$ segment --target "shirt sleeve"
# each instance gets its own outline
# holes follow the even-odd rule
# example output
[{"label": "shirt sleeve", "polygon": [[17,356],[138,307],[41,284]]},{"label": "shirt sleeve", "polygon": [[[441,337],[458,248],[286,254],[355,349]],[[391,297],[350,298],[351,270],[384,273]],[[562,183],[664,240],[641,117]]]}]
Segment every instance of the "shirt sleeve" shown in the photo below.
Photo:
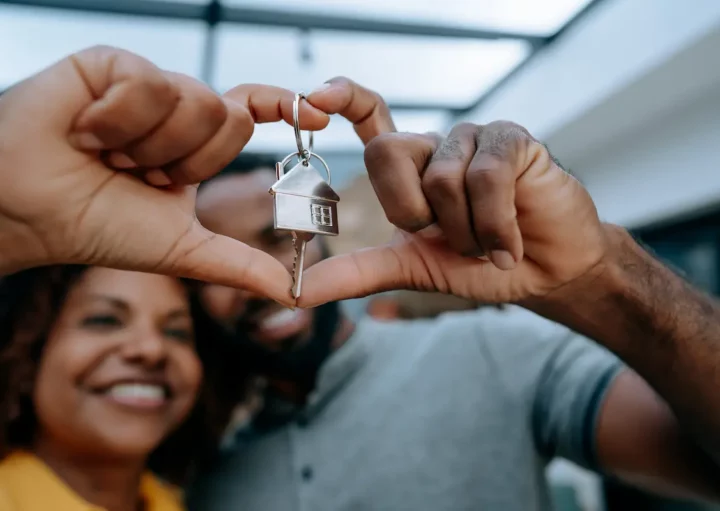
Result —
[{"label": "shirt sleeve", "polygon": [[482,320],[484,347],[500,369],[505,387],[518,405],[523,407],[539,453],[547,458],[562,457],[589,469],[599,470],[596,452],[596,429],[600,410],[607,392],[615,378],[623,368],[622,364],[611,352],[594,342],[577,334],[562,326],[522,309],[514,307],[505,312],[499,312]]}]

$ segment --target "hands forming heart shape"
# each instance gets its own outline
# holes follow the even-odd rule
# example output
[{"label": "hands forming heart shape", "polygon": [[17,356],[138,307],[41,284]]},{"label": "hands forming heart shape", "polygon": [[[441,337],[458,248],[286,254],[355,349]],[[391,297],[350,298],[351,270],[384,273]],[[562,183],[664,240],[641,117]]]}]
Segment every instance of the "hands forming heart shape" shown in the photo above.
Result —
[{"label": "hands forming heart shape", "polygon": [[[278,260],[235,240],[212,233],[200,225],[195,216],[196,184],[223,169],[243,148],[252,135],[255,123],[285,121],[292,124],[293,92],[265,85],[241,85],[220,96],[193,78],[161,70],[134,54],[101,46],[75,54],[9,90],[0,101],[0,234],[3,247],[14,247],[0,255],[0,272],[7,273],[31,266],[62,263],[80,263],[182,276],[250,290],[291,306],[289,274]],[[378,95],[342,78],[314,93],[301,106],[301,129],[320,130],[327,126],[330,114],[340,113],[351,121],[366,146],[365,162],[374,187],[388,218],[400,229],[390,244],[322,261],[306,271],[300,307],[392,289],[434,290],[487,302],[516,302],[550,293],[585,274],[602,261],[607,249],[605,230],[585,189],[554,162],[545,148],[520,126],[502,121],[485,125],[459,124],[444,138],[435,135],[396,133],[387,107]]]}]

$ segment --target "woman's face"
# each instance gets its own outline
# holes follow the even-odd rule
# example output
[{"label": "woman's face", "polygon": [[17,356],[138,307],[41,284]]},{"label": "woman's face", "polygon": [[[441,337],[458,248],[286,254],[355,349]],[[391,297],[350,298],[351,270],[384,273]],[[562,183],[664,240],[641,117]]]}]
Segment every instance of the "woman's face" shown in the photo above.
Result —
[{"label": "woman's face", "polygon": [[157,447],[163,439],[185,419],[194,404],[202,376],[201,366],[194,349],[193,329],[186,290],[178,280],[162,276],[100,268],[89,268],[70,291],[49,336],[40,364],[34,392],[34,402],[39,424],[38,442],[49,443],[63,450],[83,455],[119,458],[135,458],[145,456]]}]

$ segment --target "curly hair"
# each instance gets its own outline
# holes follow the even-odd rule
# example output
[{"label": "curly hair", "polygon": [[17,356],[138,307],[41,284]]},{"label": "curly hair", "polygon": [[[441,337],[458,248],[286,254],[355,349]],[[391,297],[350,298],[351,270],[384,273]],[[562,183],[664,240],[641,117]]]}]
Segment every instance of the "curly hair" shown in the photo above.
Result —
[{"label": "curly hair", "polygon": [[[32,397],[34,383],[46,340],[69,291],[89,267],[72,265],[63,265],[29,269],[0,279],[0,460],[12,450],[31,447],[36,433],[37,423]],[[204,369],[204,379],[196,404],[185,422],[150,455],[149,468],[168,481],[180,485],[185,483],[195,467],[214,452],[235,404],[241,401],[247,384],[246,372],[230,354],[224,332],[206,313],[200,304],[194,283],[183,280],[189,292],[191,312],[197,341],[196,350]]]}]

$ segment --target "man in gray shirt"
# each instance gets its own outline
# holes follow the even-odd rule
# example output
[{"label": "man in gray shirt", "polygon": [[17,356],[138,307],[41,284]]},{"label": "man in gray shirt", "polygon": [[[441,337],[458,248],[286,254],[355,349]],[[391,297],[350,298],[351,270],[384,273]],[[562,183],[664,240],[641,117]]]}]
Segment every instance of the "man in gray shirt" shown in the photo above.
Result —
[{"label": "man in gray shirt", "polygon": [[[387,247],[328,260],[319,239],[308,245],[306,281],[300,305],[318,308],[289,310],[246,292],[210,285],[203,291],[208,310],[232,330],[238,356],[269,381],[261,411],[205,469],[189,492],[190,508],[198,510],[446,510],[495,509],[507,511],[550,508],[544,467],[555,455],[669,494],[717,499],[720,412],[715,390],[720,369],[720,316],[712,301],[691,289],[635,245],[622,230],[600,224],[589,197],[523,129],[507,123],[479,127],[459,125],[446,139],[393,133],[392,120],[378,96],[342,78],[308,98],[315,107],[350,118],[366,145],[366,165],[388,218],[407,232]],[[198,194],[198,218],[208,228],[268,252],[290,267],[294,250],[288,234],[274,231],[271,197],[266,192],[274,180],[270,162],[239,160],[235,168],[207,183]],[[447,314],[436,320],[380,323],[367,319],[352,325],[333,300],[394,288],[437,290],[486,302],[514,302],[572,327],[605,347],[524,309]],[[443,233],[411,234],[435,222]],[[485,186],[466,190],[471,171]],[[624,367],[606,347],[617,353],[646,379]],[[458,255],[489,254],[484,261]],[[676,415],[690,428],[681,430]],[[645,379],[660,391],[661,400]]]}]

